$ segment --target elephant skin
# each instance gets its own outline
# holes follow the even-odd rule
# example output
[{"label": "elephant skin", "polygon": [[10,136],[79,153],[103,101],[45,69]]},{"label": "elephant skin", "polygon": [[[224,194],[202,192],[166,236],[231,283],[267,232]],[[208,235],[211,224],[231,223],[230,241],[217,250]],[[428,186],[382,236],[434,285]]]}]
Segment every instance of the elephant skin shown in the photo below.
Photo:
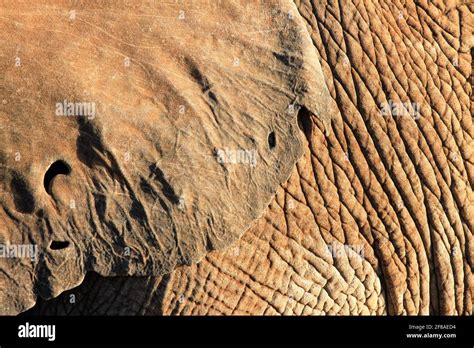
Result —
[{"label": "elephant skin", "polygon": [[474,131],[472,115],[472,48],[474,44],[474,4],[462,1],[303,1],[296,1],[299,12],[306,22],[312,41],[318,52],[326,82],[339,112],[333,116],[329,133],[320,120],[309,114],[304,122],[307,138],[304,155],[297,163],[288,181],[279,188],[272,202],[255,224],[228,250],[211,252],[204,260],[189,267],[182,267],[163,277],[133,278],[105,278],[90,273],[82,286],[50,301],[42,301],[27,314],[181,314],[229,314],[434,315],[473,315],[474,205]]},{"label": "elephant skin", "polygon": [[298,113],[313,113],[329,126],[331,99],[305,22],[293,2],[281,0],[268,3],[225,2],[219,5],[204,1],[200,3],[142,2],[136,5],[88,1],[75,4],[65,1],[30,4],[5,3],[0,6],[2,41],[0,100],[1,141],[0,156],[0,244],[9,248],[28,245],[36,247],[30,259],[12,255],[0,259],[0,313],[15,314],[33,306],[38,296],[46,300],[79,285],[87,272],[93,271],[105,276],[158,276],[169,273],[178,267],[198,262],[210,251],[224,249],[241,237],[268,205],[280,185],[287,180],[296,162],[303,154],[303,134],[298,123]]}]

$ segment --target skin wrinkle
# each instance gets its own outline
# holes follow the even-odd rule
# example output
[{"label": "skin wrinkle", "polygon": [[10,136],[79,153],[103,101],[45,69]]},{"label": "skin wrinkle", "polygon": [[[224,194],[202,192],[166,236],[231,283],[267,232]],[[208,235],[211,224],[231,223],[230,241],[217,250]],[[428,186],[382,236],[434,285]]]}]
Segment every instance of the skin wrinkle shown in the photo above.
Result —
[{"label": "skin wrinkle", "polygon": [[[418,314],[473,315],[473,263],[473,161],[472,88],[469,84],[471,57],[467,52],[466,40],[472,40],[467,28],[474,12],[474,6],[456,5],[454,1],[420,2],[381,1],[379,6],[368,0],[351,3],[303,0],[295,2],[310,30],[311,37],[318,52],[328,88],[340,112],[331,122],[331,133],[326,137],[322,122],[312,117],[313,130],[303,157],[298,162],[288,182],[283,184],[264,214],[240,241],[225,251],[211,253],[200,263],[174,271],[155,295],[160,295],[159,314]],[[418,120],[378,115],[379,104],[390,100],[401,102],[423,102]],[[368,250],[361,261],[345,258],[332,259],[324,254],[324,245],[336,241],[349,244],[363,243]],[[134,279],[126,279],[116,303],[127,300],[126,289],[140,290]],[[47,313],[63,300],[59,299],[40,304],[32,312]],[[96,286],[107,288],[107,280],[99,277]],[[89,296],[87,289],[93,274],[84,283],[84,296]],[[429,51],[434,44],[439,44],[439,50]],[[458,57],[458,66],[453,66],[453,57]],[[186,295],[183,303],[177,301],[182,294]],[[159,311],[150,307],[147,315]],[[403,24],[398,18],[400,10],[403,15]]]}]

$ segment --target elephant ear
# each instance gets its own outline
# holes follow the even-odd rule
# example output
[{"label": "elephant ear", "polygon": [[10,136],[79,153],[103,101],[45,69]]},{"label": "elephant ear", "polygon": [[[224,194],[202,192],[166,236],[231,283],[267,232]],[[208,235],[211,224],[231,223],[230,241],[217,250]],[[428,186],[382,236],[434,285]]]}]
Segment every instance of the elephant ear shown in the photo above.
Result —
[{"label": "elephant ear", "polygon": [[0,240],[2,256],[0,260],[0,299],[3,314],[13,314],[32,306],[38,296],[49,298],[79,284],[88,270],[105,275],[162,275],[181,265],[199,261],[209,250],[222,249],[237,239],[263,211],[302,153],[298,115],[309,112],[328,122],[330,115],[329,94],[305,24],[291,1],[276,1],[269,4],[223,2],[217,6],[213,3],[112,5],[83,2],[75,8],[59,5],[3,5],[0,30],[4,39],[2,43],[0,98],[0,128],[2,132],[0,147]]}]

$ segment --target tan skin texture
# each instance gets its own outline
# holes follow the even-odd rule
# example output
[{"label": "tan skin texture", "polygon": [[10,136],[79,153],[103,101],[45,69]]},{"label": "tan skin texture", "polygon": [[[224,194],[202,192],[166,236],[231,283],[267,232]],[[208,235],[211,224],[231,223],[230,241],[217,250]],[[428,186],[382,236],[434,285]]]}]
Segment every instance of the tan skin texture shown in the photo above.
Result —
[{"label": "tan skin texture", "polygon": [[[305,0],[296,2],[301,15],[305,18],[320,59],[329,90],[340,111],[333,121],[330,135],[324,135],[322,124],[310,115],[307,121],[307,144],[305,153],[264,214],[234,247],[224,252],[212,252],[199,264],[178,269],[164,278],[106,279],[89,274],[83,286],[47,303],[41,302],[31,313],[144,314],[436,314],[469,315],[473,313],[474,199],[472,187],[474,182],[472,104],[472,88],[473,4],[459,4],[455,1],[409,1],[402,5],[400,1],[371,1],[346,2]],[[380,106],[390,100],[397,102],[415,102],[420,104],[419,117],[380,115]],[[364,257],[331,257],[324,246],[334,243],[364,246]],[[77,295],[77,303],[71,304],[69,300],[71,292]]]},{"label": "tan skin texture", "polygon": [[[38,262],[18,257],[0,257],[0,314],[16,314],[32,307],[38,297],[49,299],[81,284],[87,272],[92,271],[105,276],[157,276],[167,274],[180,266],[197,263],[211,251],[225,249],[240,238],[268,206],[280,185],[286,181],[304,150],[296,113],[303,107],[328,122],[330,95],[305,22],[291,0],[275,0],[268,3],[239,1],[217,3],[202,1],[181,3],[161,2],[118,3],[114,1],[77,3],[71,16],[69,2],[0,5],[0,30],[4,37],[0,59],[0,131],[0,245],[28,243],[38,247]],[[67,170],[45,179],[58,162]],[[187,14],[180,20],[180,10]]]}]

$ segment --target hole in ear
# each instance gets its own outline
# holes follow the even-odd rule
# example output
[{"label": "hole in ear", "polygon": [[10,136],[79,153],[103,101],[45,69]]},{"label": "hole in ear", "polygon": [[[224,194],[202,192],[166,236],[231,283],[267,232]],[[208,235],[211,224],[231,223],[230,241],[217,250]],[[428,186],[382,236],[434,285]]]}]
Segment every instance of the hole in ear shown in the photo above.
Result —
[{"label": "hole in ear", "polygon": [[301,131],[305,134],[306,138],[310,141],[312,133],[312,129],[313,125],[311,118],[311,112],[303,106],[302,106],[298,112],[298,124]]},{"label": "hole in ear", "polygon": [[51,195],[51,186],[52,182],[56,176],[61,175],[69,175],[71,171],[71,169],[67,163],[61,160],[58,160],[51,165],[46,172],[44,178],[44,187],[47,193]]},{"label": "hole in ear", "polygon": [[268,138],[268,144],[270,148],[271,149],[275,148],[276,144],[276,136],[274,131],[273,131],[269,133]]},{"label": "hole in ear", "polygon": [[53,250],[59,250],[67,248],[69,245],[70,244],[69,241],[52,241],[50,245],[50,249]]}]

